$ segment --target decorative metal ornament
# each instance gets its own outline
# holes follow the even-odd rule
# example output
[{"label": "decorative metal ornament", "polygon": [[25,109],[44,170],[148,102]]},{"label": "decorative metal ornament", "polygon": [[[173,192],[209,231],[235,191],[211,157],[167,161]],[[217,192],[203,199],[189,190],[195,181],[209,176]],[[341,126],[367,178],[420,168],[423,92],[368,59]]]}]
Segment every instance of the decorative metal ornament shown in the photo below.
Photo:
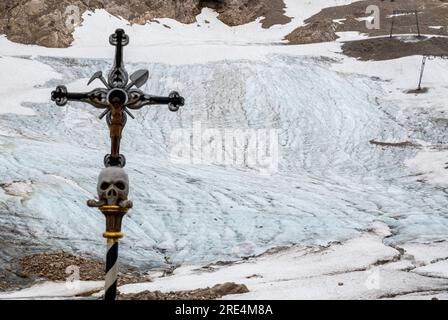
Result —
[{"label": "decorative metal ornament", "polygon": [[110,131],[111,147],[111,153],[105,156],[104,163],[106,167],[113,166],[124,167],[126,162],[125,157],[119,153],[122,131],[126,123],[128,114],[133,119],[135,118],[129,110],[137,110],[147,105],[168,105],[169,110],[174,112],[178,111],[180,107],[184,105],[184,98],[180,96],[178,92],[172,91],[168,97],[163,97],[146,94],[138,89],[145,84],[149,77],[149,72],[146,70],[139,70],[129,76],[124,66],[123,59],[123,47],[129,44],[129,37],[122,29],[118,29],[110,36],[109,41],[111,45],[115,46],[115,57],[113,66],[106,80],[101,71],[94,73],[87,84],[89,84],[96,80],[100,80],[106,88],[98,88],[91,91],[82,93],[68,92],[65,86],[59,86],[51,93],[51,98],[58,106],[62,106],[66,105],[68,101],[75,101],[87,103],[99,109],[106,109],[99,117],[101,119],[105,117]]},{"label": "decorative metal ornament", "polygon": [[127,174],[123,168],[119,167],[108,167],[102,170],[98,178],[97,188],[98,198],[100,200],[88,200],[87,205],[90,207],[101,207],[107,205],[113,205],[129,209],[133,207],[132,201],[128,200],[129,190],[129,179]]}]

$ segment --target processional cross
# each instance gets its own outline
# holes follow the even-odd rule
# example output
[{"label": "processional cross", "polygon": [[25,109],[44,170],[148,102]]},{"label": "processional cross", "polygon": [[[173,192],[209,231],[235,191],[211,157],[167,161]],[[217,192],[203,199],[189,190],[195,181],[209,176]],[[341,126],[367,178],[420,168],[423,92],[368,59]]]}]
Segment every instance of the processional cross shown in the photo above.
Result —
[{"label": "processional cross", "polygon": [[99,200],[91,199],[86,202],[89,207],[97,207],[106,216],[106,231],[103,235],[107,240],[107,245],[105,287],[105,300],[115,300],[117,291],[118,253],[118,240],[124,236],[121,230],[122,218],[134,204],[128,199],[129,187],[128,175],[123,168],[126,163],[124,155],[120,154],[120,143],[123,129],[127,120],[127,116],[134,118],[130,110],[137,110],[147,105],[166,104],[171,112],[178,111],[179,107],[184,105],[184,98],[174,91],[170,93],[168,97],[162,97],[146,94],[138,89],[146,83],[150,73],[146,70],[138,70],[129,76],[124,66],[123,59],[123,47],[129,43],[129,38],[122,29],[118,29],[109,38],[109,43],[115,47],[115,61],[106,81],[101,71],[94,73],[88,84],[99,78],[106,88],[98,88],[91,91],[82,93],[68,92],[65,86],[59,85],[51,94],[51,99],[59,106],[64,106],[69,101],[77,101],[87,103],[99,109],[104,109],[99,118],[105,118],[110,131],[111,147],[111,152],[105,156],[104,161],[105,168],[99,174],[97,188]]}]

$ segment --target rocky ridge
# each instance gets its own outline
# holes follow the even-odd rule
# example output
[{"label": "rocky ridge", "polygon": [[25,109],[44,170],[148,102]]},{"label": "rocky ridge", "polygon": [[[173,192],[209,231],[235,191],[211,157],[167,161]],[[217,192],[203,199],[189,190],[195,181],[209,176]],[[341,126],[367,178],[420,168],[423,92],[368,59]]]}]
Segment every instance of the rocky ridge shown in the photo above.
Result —
[{"label": "rocky ridge", "polygon": [[144,24],[159,18],[171,18],[183,23],[192,23],[196,21],[196,17],[204,7],[214,8],[219,14],[219,19],[228,25],[233,26],[245,24],[253,21],[262,16],[261,22],[263,27],[267,28],[275,24],[281,24],[288,23],[291,19],[284,15],[285,3],[281,0],[263,0],[259,1],[243,0],[175,0],[171,1],[153,0],[142,1],[138,0],[61,0],[7,0],[0,2],[0,34],[4,34],[12,41],[25,44],[35,44],[47,47],[68,47],[73,40],[72,34],[75,27],[82,23],[82,14],[87,11],[92,11],[96,9],[104,9],[111,14],[126,19],[131,23]]}]

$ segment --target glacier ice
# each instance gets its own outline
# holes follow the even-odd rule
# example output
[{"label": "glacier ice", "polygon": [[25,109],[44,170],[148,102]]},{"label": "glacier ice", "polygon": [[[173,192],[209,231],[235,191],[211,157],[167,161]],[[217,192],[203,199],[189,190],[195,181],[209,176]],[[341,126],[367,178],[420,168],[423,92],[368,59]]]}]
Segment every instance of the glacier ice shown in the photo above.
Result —
[{"label": "glacier ice", "polygon": [[[444,190],[416,182],[409,177],[413,174],[403,163],[417,154],[413,148],[384,148],[370,144],[368,140],[403,141],[413,137],[406,117],[393,102],[383,100],[384,92],[377,80],[362,76],[339,73],[330,69],[330,61],[317,58],[273,55],[266,61],[225,61],[185,65],[167,65],[156,63],[127,64],[128,72],[147,67],[151,76],[143,91],[163,95],[177,89],[186,99],[186,106],[178,113],[170,113],[166,107],[151,107],[134,112],[136,120],[128,119],[122,142],[122,153],[126,155],[134,207],[124,219],[121,260],[130,264],[155,266],[167,264],[194,263],[231,259],[260,253],[271,247],[293,243],[320,244],[347,239],[359,234],[374,221],[385,222],[394,231],[388,242],[441,240],[448,234],[447,201]],[[102,167],[103,156],[110,151],[106,123],[97,119],[99,111],[87,105],[73,103],[61,108],[50,103],[37,103],[27,100],[22,105],[33,110],[35,115],[0,114],[0,222],[0,255],[5,262],[26,252],[63,249],[103,257],[105,246],[101,234],[104,228],[104,219],[98,211],[87,207],[84,202],[95,194],[97,176]],[[176,164],[170,160],[170,134],[178,128],[190,129],[198,120],[204,128],[233,129],[277,129],[279,133],[280,159],[278,172],[266,176],[246,167],[226,167],[218,165]],[[110,60],[43,57],[22,57],[52,66],[63,77],[39,85],[50,92],[56,84],[70,85],[98,70],[108,71]]]}]

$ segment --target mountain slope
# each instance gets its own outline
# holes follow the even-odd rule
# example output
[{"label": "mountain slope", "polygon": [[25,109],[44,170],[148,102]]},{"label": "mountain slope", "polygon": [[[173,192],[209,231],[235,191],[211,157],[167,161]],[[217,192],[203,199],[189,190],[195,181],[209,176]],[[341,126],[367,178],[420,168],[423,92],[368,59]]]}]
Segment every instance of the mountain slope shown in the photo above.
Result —
[{"label": "mountain slope", "polygon": [[[149,69],[150,78],[143,91],[163,95],[177,89],[186,99],[186,106],[178,113],[170,113],[166,107],[150,107],[135,112],[136,120],[129,119],[124,132],[122,151],[128,158],[127,170],[131,180],[131,198],[136,204],[124,221],[125,236],[119,256],[129,264],[141,267],[234,260],[256,254],[277,246],[294,244],[319,245],[351,239],[368,230],[373,222],[384,222],[393,233],[383,240],[393,246],[410,241],[424,243],[444,240],[448,230],[446,190],[421,181],[427,174],[417,166],[405,166],[423,150],[444,144],[447,138],[443,115],[447,88],[442,80],[446,63],[428,64],[425,82],[431,88],[426,95],[410,96],[405,92],[418,75],[420,57],[378,62],[357,60],[343,56],[338,42],[301,46],[284,46],[277,43],[303,19],[298,14],[289,25],[263,29],[259,21],[231,28],[218,20],[216,12],[205,8],[197,18],[199,27],[167,19],[144,26],[128,26],[126,20],[113,17],[103,10],[86,13],[83,26],[75,30],[73,46],[65,49],[53,49],[15,44],[0,37],[0,65],[2,69],[0,95],[4,102],[0,107],[0,268],[4,269],[19,256],[35,252],[60,249],[103,257],[105,246],[101,236],[105,220],[98,211],[86,207],[85,201],[95,196],[96,179],[110,146],[106,123],[97,119],[98,111],[87,105],[72,103],[62,109],[49,101],[50,93],[57,84],[65,84],[72,92],[95,88],[97,82],[86,88],[87,79],[97,70],[109,71],[113,51],[106,38],[116,27],[124,27],[132,40],[124,52],[128,72],[143,68]],[[206,129],[213,129],[219,138],[227,131],[236,134],[273,132],[278,139],[272,139],[279,158],[267,164],[249,162],[249,143],[243,143],[241,162],[231,165],[217,162],[173,159],[173,147]],[[204,137],[202,145],[212,145],[213,138]],[[307,14],[321,9],[307,6]],[[287,6],[287,14],[298,7]],[[333,5],[347,2],[323,1]],[[233,152],[224,145],[224,152]]]}]

